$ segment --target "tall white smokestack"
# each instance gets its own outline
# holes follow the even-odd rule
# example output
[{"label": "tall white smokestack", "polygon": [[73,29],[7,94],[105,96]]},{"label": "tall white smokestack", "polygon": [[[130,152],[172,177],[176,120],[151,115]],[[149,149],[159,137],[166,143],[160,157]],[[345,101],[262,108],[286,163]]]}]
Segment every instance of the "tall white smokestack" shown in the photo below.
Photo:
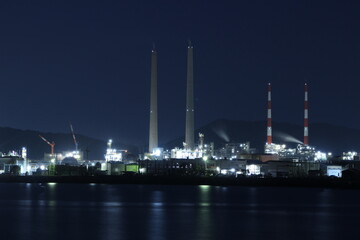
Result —
[{"label": "tall white smokestack", "polygon": [[154,148],[158,148],[158,119],[157,98],[157,53],[155,49],[155,47],[153,47],[151,57],[151,77],[150,108],[150,118],[149,139],[149,153],[152,153]]},{"label": "tall white smokestack", "polygon": [[195,146],[194,141],[194,108],[193,87],[193,47],[189,41],[189,44],[187,54],[187,82],[186,103],[186,127],[185,138],[186,148],[190,149],[194,149]]}]

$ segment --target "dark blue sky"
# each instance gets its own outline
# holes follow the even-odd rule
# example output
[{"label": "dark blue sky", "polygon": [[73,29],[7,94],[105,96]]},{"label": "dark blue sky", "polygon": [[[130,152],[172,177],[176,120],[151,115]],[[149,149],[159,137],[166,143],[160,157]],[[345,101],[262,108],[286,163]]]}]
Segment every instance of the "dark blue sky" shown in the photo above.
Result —
[{"label": "dark blue sky", "polygon": [[0,107],[1,111],[0,126],[56,132],[69,132],[68,121],[72,121],[76,132],[99,138],[112,137],[128,143],[146,143],[148,138],[148,124],[151,46],[154,41],[158,52],[159,116],[160,143],[183,134],[185,121],[186,52],[188,39],[192,40],[195,53],[195,108],[196,128],[219,118],[250,120],[266,120],[266,82],[273,82],[273,121],[289,122],[301,125],[303,120],[303,84],[307,80],[310,91],[310,122],[323,122],[359,128],[360,116],[359,82],[360,78],[360,16],[358,12],[360,5],[355,1],[266,1],[166,1],[147,0],[137,1],[85,1],[1,1],[0,6]]}]

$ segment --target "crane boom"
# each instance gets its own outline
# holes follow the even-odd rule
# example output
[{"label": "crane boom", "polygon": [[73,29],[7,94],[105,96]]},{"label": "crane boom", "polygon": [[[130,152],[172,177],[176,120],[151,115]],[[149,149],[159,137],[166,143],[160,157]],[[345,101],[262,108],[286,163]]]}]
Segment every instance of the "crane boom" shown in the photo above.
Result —
[{"label": "crane boom", "polygon": [[71,123],[70,121],[69,123],[70,127],[74,142],[76,150],[77,152],[78,150],[78,143],[76,139],[72,124]]},{"label": "crane boom", "polygon": [[51,143],[45,138],[43,136],[39,135],[39,137],[49,145],[51,146],[51,154],[53,155],[54,154],[54,150],[55,142],[54,141]]}]

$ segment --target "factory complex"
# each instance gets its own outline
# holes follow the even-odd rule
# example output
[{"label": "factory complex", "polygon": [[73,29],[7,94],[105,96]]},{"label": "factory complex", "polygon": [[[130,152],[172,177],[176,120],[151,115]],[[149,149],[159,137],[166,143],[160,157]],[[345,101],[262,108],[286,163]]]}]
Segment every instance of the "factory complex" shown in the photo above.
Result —
[{"label": "factory complex", "polygon": [[50,153],[45,153],[42,160],[31,160],[27,158],[27,148],[22,148],[21,152],[10,152],[0,157],[0,174],[11,175],[74,176],[109,175],[147,175],[166,176],[170,175],[183,176],[254,177],[268,178],[313,177],[331,177],[336,178],[360,176],[360,162],[357,152],[345,152],[340,156],[335,156],[330,152],[324,152],[309,144],[309,123],[308,84],[304,83],[304,127],[303,142],[298,144],[295,148],[288,148],[284,143],[274,143],[272,137],[272,86],[268,82],[267,91],[267,124],[263,126],[266,131],[266,139],[263,150],[253,149],[250,142],[234,143],[227,143],[216,149],[213,142],[206,142],[206,136],[202,133],[195,133],[194,118],[194,80],[193,47],[190,41],[187,50],[187,76],[186,95],[185,138],[182,146],[171,149],[165,149],[158,144],[157,67],[157,52],[153,47],[151,57],[150,114],[148,151],[140,154],[137,158],[129,157],[126,149],[117,149],[112,147],[112,140],[108,140],[106,152],[103,159],[95,160],[87,160],[83,152],[79,149],[72,125],[70,126],[75,146],[74,150],[60,153],[55,153],[55,143],[48,140],[44,136],[39,136],[51,149]]}]

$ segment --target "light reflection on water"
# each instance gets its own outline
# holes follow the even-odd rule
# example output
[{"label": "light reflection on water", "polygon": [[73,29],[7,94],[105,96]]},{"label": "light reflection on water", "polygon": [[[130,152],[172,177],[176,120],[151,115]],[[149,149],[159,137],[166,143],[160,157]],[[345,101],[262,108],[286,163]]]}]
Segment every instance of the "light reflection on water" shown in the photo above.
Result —
[{"label": "light reflection on water", "polygon": [[200,207],[198,211],[197,210],[196,231],[196,239],[212,239],[215,237],[214,236],[212,224],[211,218],[212,220],[210,205],[211,207],[210,201],[211,201],[210,197],[210,193],[212,189],[210,186],[206,185],[200,185],[199,188],[200,189],[199,193]]},{"label": "light reflection on water", "polygon": [[159,240],[166,239],[164,232],[165,227],[166,229],[165,215],[163,207],[162,208],[164,200],[165,201],[163,192],[155,190],[151,194],[151,204],[150,211],[148,219],[148,228],[147,232],[149,233],[148,236],[149,239]]},{"label": "light reflection on water", "polygon": [[[275,239],[335,239],[349,237],[356,233],[358,218],[360,211],[360,195],[358,190],[348,190],[289,188],[220,187],[206,186],[176,186],[134,185],[76,184],[17,184],[0,184],[0,208],[2,216],[1,222],[3,239],[148,239],[239,239],[257,239],[262,238]],[[13,230],[15,225],[17,230]]]}]

